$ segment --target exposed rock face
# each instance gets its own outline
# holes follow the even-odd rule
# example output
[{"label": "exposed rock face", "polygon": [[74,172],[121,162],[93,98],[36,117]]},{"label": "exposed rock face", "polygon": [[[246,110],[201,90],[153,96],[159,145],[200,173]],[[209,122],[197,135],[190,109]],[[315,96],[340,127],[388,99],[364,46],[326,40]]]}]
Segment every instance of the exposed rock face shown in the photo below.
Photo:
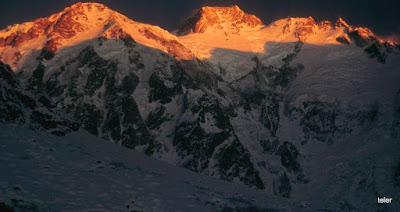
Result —
[{"label": "exposed rock face", "polygon": [[23,43],[29,40],[31,40],[37,38],[42,32],[46,30],[50,23],[50,21],[44,18],[40,18],[36,20],[33,23],[31,28],[25,32],[13,32],[5,37],[1,37],[0,40],[0,47],[10,46],[14,47],[18,47],[19,46]]},{"label": "exposed rock face", "polygon": [[335,27],[338,28],[339,28],[343,27],[348,28],[349,26],[346,21],[345,22],[342,18],[338,18],[338,19],[335,23]]},{"label": "exposed rock face", "polygon": [[377,43],[374,43],[365,49],[365,51],[368,55],[369,53],[370,58],[377,58],[377,61],[384,64],[386,61],[386,59],[388,51],[390,51],[390,48],[385,48],[385,46],[380,44],[376,42]]},{"label": "exposed rock face", "polygon": [[55,106],[50,99],[49,99],[44,95],[33,94],[33,92],[27,89],[24,89],[25,85],[22,85],[10,68],[10,67],[0,62],[0,121],[25,125],[34,129],[38,129],[48,131],[56,135],[64,135],[67,133],[78,130],[78,125],[72,121],[68,120]]},{"label": "exposed rock face", "polygon": [[352,27],[348,28],[348,33],[350,37],[351,38],[352,38],[356,45],[360,47],[365,47],[373,42],[377,41],[377,39],[375,35],[368,29],[367,28],[355,27]]},{"label": "exposed rock face", "polygon": [[358,46],[363,48],[376,42],[381,43],[385,42],[376,37],[371,30],[367,28],[361,27],[357,27],[347,24],[344,20],[340,18],[333,24],[329,21],[322,21],[317,23],[312,17],[308,18],[288,18],[287,23],[283,28],[283,34],[288,34],[293,33],[295,37],[299,38],[299,40],[303,42],[307,42],[307,39],[314,34],[321,34],[322,37],[325,32],[341,32],[337,38],[337,42],[347,44],[353,42]]},{"label": "exposed rock face", "polygon": [[139,41],[146,45],[150,45],[176,57],[180,59],[194,59],[193,53],[178,41],[176,37],[166,31],[154,26],[137,23],[101,4],[93,3],[79,3],[65,9],[61,12],[45,18],[40,18],[32,22],[28,22],[23,24],[10,26],[7,29],[0,31],[0,48],[8,47],[12,47],[9,53],[0,53],[0,58],[14,69],[20,69],[24,64],[26,60],[33,60],[37,57],[47,60],[51,59],[57,51],[69,46],[73,46],[96,38],[117,39],[122,39],[128,42],[134,42]]},{"label": "exposed rock face", "polygon": [[[301,197],[311,185],[335,185],[342,182],[342,189],[352,185],[351,179],[360,180],[355,189],[362,187],[370,194],[387,191],[385,186],[377,186],[367,175],[364,182],[371,182],[374,186],[362,186],[361,174],[368,173],[374,175],[379,173],[367,168],[376,166],[372,160],[361,160],[350,163],[356,156],[341,152],[349,149],[346,142],[361,149],[376,150],[366,145],[374,138],[367,135],[374,129],[377,134],[398,136],[400,115],[398,97],[392,89],[400,76],[393,69],[398,63],[397,56],[389,52],[399,50],[374,38],[370,31],[349,26],[342,20],[335,24],[326,21],[317,23],[313,18],[295,18],[283,19],[261,29],[259,19],[243,13],[238,7],[220,8],[203,8],[189,25],[183,27],[181,33],[195,32],[191,35],[177,37],[157,27],[136,23],[95,4],[78,4],[70,11],[40,21],[45,25],[61,29],[38,35],[45,37],[44,42],[35,49],[39,51],[48,47],[42,54],[30,58],[29,63],[24,63],[25,55],[16,51],[12,45],[18,45],[21,49],[29,41],[12,43],[12,37],[3,40],[8,46],[1,60],[13,61],[8,56],[20,59],[23,69],[16,69],[18,77],[4,64],[0,70],[1,93],[0,116],[2,121],[25,124],[60,134],[67,133],[78,128],[100,137],[194,171],[237,183],[241,183],[286,198]],[[208,29],[225,30],[228,26],[241,31],[245,27],[256,33],[248,37],[244,33],[235,35],[238,43],[222,40],[230,46],[220,49],[214,49],[210,58],[202,60],[192,57],[197,41],[179,42],[186,37],[208,35]],[[327,190],[326,204],[339,208],[339,202],[346,191]],[[10,30],[22,34],[25,29],[32,29],[25,24]],[[74,17],[68,26],[61,23],[68,14]],[[375,93],[384,90],[386,98],[381,101]],[[80,39],[81,33],[89,33],[92,29],[95,33],[87,38]],[[315,177],[322,169],[327,170],[324,176],[329,179]],[[254,52],[256,38],[263,51]],[[376,76],[382,77],[387,85],[381,87]],[[75,25],[76,18],[87,19],[95,22],[82,21]],[[330,164],[321,168],[317,159]],[[395,176],[390,175],[390,180],[398,182],[397,170]],[[387,64],[381,64],[368,58],[367,54],[372,57]],[[223,78],[233,72],[240,73],[228,79]],[[2,31],[3,37],[11,36],[11,32]],[[334,145],[340,152],[327,151]],[[241,50],[248,45],[252,48],[247,51]],[[228,47],[238,44],[239,50]],[[353,48],[358,43],[363,48]],[[67,115],[57,115],[59,110]],[[352,138],[361,139],[357,144]],[[346,96],[354,90],[356,94]],[[361,203],[364,198],[356,197]],[[58,26],[54,20],[61,20]],[[390,106],[390,115],[386,110]]]},{"label": "exposed rock face", "polygon": [[[59,71],[49,75],[44,80],[43,76],[47,70],[40,74],[41,67],[35,70],[29,84],[35,91],[47,93],[58,106],[66,111],[79,125],[83,129],[93,134],[110,140],[132,149],[140,149],[147,154],[161,157],[165,154],[172,154],[168,148],[173,148],[178,159],[177,164],[197,172],[205,173],[231,181],[240,181],[250,186],[263,189],[264,185],[251,159],[251,155],[236,136],[228,114],[224,112],[228,106],[221,99],[214,96],[212,90],[216,89],[216,77],[196,62],[180,62],[153,49],[146,50],[145,54],[156,56],[159,62],[158,66],[151,69],[147,68],[142,58],[143,49],[137,45],[127,45],[125,41],[102,40],[100,44],[96,39],[92,44],[80,52],[77,57],[66,62]],[[105,45],[117,45],[121,48],[128,48],[129,61],[137,61],[123,71],[118,66],[113,60],[105,59],[95,51]],[[136,92],[144,94],[144,96],[135,96]],[[147,108],[144,112],[141,104],[145,104]],[[149,74],[148,79],[143,79],[145,74]],[[163,132],[172,134],[166,137]]]},{"label": "exposed rock face", "polygon": [[[51,50],[57,50],[57,46],[61,40],[71,38],[79,32],[81,32],[87,29],[87,26],[84,26],[79,20],[80,17],[84,21],[88,19],[84,11],[86,7],[81,3],[80,3],[68,8],[67,8],[62,12],[47,18],[40,18],[34,21],[22,26],[17,25],[13,26],[8,29],[9,32],[7,36],[0,38],[0,45],[4,47],[5,46],[9,46],[18,47],[23,43],[29,40],[35,39],[41,35],[45,35],[49,40],[49,45],[44,48]],[[106,8],[102,5],[102,9]],[[101,5],[96,5],[99,7]]]},{"label": "exposed rock face", "polygon": [[315,20],[311,17],[309,17],[306,22],[303,23],[298,26],[297,27],[297,31],[296,29],[295,36],[297,37],[301,40],[306,40],[304,39],[310,35],[310,34],[314,33],[315,27],[316,29],[316,24]]},{"label": "exposed rock face", "polygon": [[347,36],[340,36],[335,39],[340,43],[341,43],[345,44],[350,45],[350,42]]},{"label": "exposed rock face", "polygon": [[223,29],[225,25],[236,28],[240,29],[242,27],[253,27],[260,26],[262,23],[260,19],[253,15],[244,13],[237,5],[229,7],[203,7],[192,17],[187,20],[178,30],[178,34],[182,35],[190,33],[201,33],[205,32],[208,28],[212,28]]},{"label": "exposed rock face", "polygon": [[[156,41],[166,48],[167,53],[171,54],[169,55],[174,55],[181,59],[192,59],[194,56],[190,50],[188,49],[183,45],[177,41],[175,40],[166,40],[162,37],[161,36],[154,33],[150,30],[146,29],[140,31],[140,33],[144,35],[147,39],[151,39]],[[180,55],[184,55],[185,56],[180,56]]]}]

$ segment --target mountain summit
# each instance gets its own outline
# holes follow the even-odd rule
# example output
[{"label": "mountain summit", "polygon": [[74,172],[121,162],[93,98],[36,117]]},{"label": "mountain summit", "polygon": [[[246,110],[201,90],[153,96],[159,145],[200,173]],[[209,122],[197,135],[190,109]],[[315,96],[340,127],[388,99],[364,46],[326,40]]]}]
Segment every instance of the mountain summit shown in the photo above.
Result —
[{"label": "mountain summit", "polygon": [[181,27],[178,30],[178,34],[182,35],[190,33],[201,33],[205,32],[208,28],[218,28],[216,29],[232,28],[253,27],[262,25],[261,20],[257,17],[253,15],[245,13],[236,5],[228,7],[203,7],[193,16],[183,23]]},{"label": "mountain summit", "polygon": [[364,28],[351,26],[341,19],[334,23],[327,21],[316,22],[312,17],[304,18],[289,18],[278,20],[268,25],[264,25],[259,18],[254,15],[243,12],[238,6],[222,7],[203,7],[194,15],[182,24],[177,31],[178,37],[157,26],[136,22],[117,12],[101,4],[95,3],[77,3],[51,16],[20,24],[10,26],[0,32],[0,60],[11,66],[13,70],[19,70],[37,58],[41,58],[47,60],[66,47],[75,46],[94,39],[106,39],[123,40],[129,43],[136,43],[160,50],[176,58],[183,59],[192,59],[196,57],[202,59],[211,57],[214,50],[220,48],[224,48],[241,51],[259,53],[265,53],[265,43],[270,42],[294,42],[298,41],[320,45],[331,44],[354,44],[360,47],[365,47],[375,42],[380,45],[384,42],[378,38],[368,28]]},{"label": "mountain summit", "polygon": [[45,18],[39,18],[32,22],[10,26],[6,29],[0,32],[0,46],[4,47],[5,46],[20,47],[28,40],[33,40],[41,36],[47,37],[47,47],[50,50],[55,50],[62,45],[71,45],[80,40],[77,36],[84,32],[86,38],[90,38],[98,36],[106,31],[110,28],[110,23],[117,22],[118,14],[101,4],[93,3],[78,3],[66,8],[61,12]]},{"label": "mountain summit", "polygon": [[65,47],[77,45],[83,42],[99,38],[112,39],[121,39],[130,42],[136,42],[146,46],[161,50],[178,58],[188,59],[193,57],[191,52],[178,42],[177,37],[159,27],[136,22],[119,13],[112,10],[104,5],[96,3],[78,3],[64,9],[63,11],[45,18],[40,18],[30,22],[10,26],[0,32],[0,48],[5,48],[10,49],[5,53],[0,53],[0,59],[12,66],[13,69],[19,69],[26,59],[34,53],[36,57],[47,59],[51,58],[55,53]]},{"label": "mountain summit", "polygon": [[[397,149],[400,129],[400,49],[379,39],[368,28],[354,27],[340,19],[336,22],[317,21],[311,17],[293,17],[281,19],[264,26],[256,16],[246,14],[237,7],[204,7],[180,28],[180,36],[176,36],[156,26],[136,22],[100,4],[92,3],[79,3],[67,8],[59,13],[30,22],[11,26],[0,32],[0,122],[15,123],[61,135],[80,129],[99,137],[193,171],[262,190],[266,193],[289,199],[307,211],[327,210],[334,211],[353,209],[364,211],[376,211],[383,208],[375,203],[376,194],[384,194],[394,199],[400,199],[400,172]],[[108,155],[103,154],[98,169],[89,164],[89,173],[102,175],[112,169],[122,175],[137,172],[137,167],[118,162],[108,164]],[[258,204],[256,199],[239,192],[237,197],[230,199],[229,204],[245,203]],[[218,209],[223,209],[218,194],[205,187],[200,187],[204,195],[213,198]],[[156,192],[167,190],[163,196],[171,195],[171,188],[160,181],[149,186]],[[37,147],[37,143],[29,141],[18,135],[16,139],[47,156],[49,152]],[[27,167],[37,155],[29,154],[22,167]],[[28,194],[35,192],[29,185],[19,190]],[[25,150],[14,157],[19,161],[27,155]],[[191,202],[199,202],[196,196],[184,195]],[[279,198],[267,198],[282,205]],[[185,184],[191,184],[193,179],[184,178]],[[44,172],[54,175],[51,167]],[[390,206],[400,208],[399,201]],[[204,200],[201,204],[215,205]],[[2,170],[13,169],[13,164]],[[79,158],[78,152],[69,152]],[[14,199],[16,189],[12,189],[12,194]],[[141,197],[139,190],[134,196]],[[114,182],[125,184],[113,178]]]}]

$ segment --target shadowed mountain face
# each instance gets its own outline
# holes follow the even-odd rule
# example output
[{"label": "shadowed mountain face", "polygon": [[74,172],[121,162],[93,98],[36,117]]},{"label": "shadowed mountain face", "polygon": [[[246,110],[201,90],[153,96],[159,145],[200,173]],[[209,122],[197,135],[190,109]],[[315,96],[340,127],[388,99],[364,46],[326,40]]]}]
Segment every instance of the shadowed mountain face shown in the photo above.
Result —
[{"label": "shadowed mountain face", "polygon": [[[180,28],[183,35],[178,37],[158,27],[132,21],[102,5],[96,4],[78,4],[50,17],[10,27],[0,32],[0,59],[13,67],[16,75],[6,68],[1,72],[2,86],[10,93],[24,91],[34,103],[39,96],[44,96],[56,109],[48,109],[53,117],[64,117],[62,123],[53,126],[66,133],[78,127],[94,135],[194,171],[262,190],[268,193],[334,210],[349,207],[377,208],[376,203],[367,200],[376,198],[376,193],[398,197],[397,189],[374,180],[378,176],[393,184],[397,179],[392,169],[398,162],[394,153],[376,144],[394,145],[398,140],[399,121],[398,98],[400,74],[399,49],[395,44],[379,39],[369,29],[351,26],[340,18],[336,23],[324,22],[317,23],[311,18],[291,18],[279,20],[268,26],[262,25],[257,17],[246,14],[237,7],[221,8],[204,8]],[[13,97],[1,102],[1,109],[10,114],[9,104],[17,105],[22,114],[33,113],[34,107]],[[388,153],[387,163],[391,165],[375,170],[377,155]],[[35,123],[33,116],[24,116],[30,122]],[[1,118],[5,122],[16,122],[8,118]],[[20,86],[10,86],[18,82]]]},{"label": "shadowed mountain face", "polygon": [[[65,114],[58,110],[52,101],[44,95],[35,94],[31,89],[26,89],[24,84],[15,76],[10,67],[0,62],[0,98],[1,102],[0,109],[0,121],[3,122],[13,123],[21,125],[26,125],[34,129],[45,130],[50,132],[53,134],[61,136],[79,129],[79,126],[74,122],[65,117]],[[43,71],[42,67],[38,67],[37,74]]]}]

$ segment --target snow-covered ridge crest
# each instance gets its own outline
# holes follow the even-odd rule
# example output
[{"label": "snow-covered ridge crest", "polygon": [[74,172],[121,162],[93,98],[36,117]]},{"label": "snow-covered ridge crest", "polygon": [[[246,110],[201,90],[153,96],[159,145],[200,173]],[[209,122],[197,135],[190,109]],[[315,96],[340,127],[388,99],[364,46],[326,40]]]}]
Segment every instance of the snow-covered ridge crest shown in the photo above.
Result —
[{"label": "snow-covered ridge crest", "polygon": [[227,29],[225,30],[234,29],[239,30],[240,28],[247,27],[251,27],[251,28],[263,25],[260,19],[254,15],[248,14],[242,11],[237,5],[234,5],[229,7],[202,7],[199,11],[180,26],[178,30],[178,34],[181,35],[192,33],[203,33],[208,30],[213,29],[221,29],[219,30]]},{"label": "snow-covered ridge crest", "polygon": [[375,41],[382,43],[386,41],[378,38],[370,29],[363,27],[352,26],[340,17],[335,23],[327,20],[317,21],[311,16],[307,18],[303,17],[290,17],[278,20],[266,26],[264,30],[269,32],[270,35],[274,34],[277,40],[290,40],[297,39],[302,42],[306,43],[317,44],[350,44],[355,39],[353,34],[358,34],[360,39]]},{"label": "snow-covered ridge crest", "polygon": [[64,9],[63,11],[44,18],[40,18],[33,21],[10,26],[0,32],[0,61],[10,65],[14,71],[21,70],[37,59],[50,59],[62,48],[74,46],[87,41],[99,38],[112,39],[121,39],[130,43],[138,43],[142,45],[163,51],[176,58],[188,60],[195,58],[206,59],[214,57],[213,61],[219,63],[222,59],[215,52],[221,49],[226,49],[250,53],[267,54],[271,51],[265,46],[269,43],[289,43],[300,42],[318,45],[354,45],[365,48],[375,43],[379,46],[375,50],[387,45],[396,45],[379,38],[367,28],[351,26],[340,18],[334,23],[329,21],[315,21],[312,17],[304,18],[287,18],[276,21],[268,25],[264,25],[259,18],[254,15],[243,12],[238,6],[224,7],[203,7],[193,16],[186,21],[177,31],[178,37],[160,27],[136,22],[101,4],[95,3],[78,3]]},{"label": "snow-covered ridge crest", "polygon": [[[236,5],[228,7],[203,7],[196,13],[185,21],[177,30],[177,34],[181,36],[190,36],[190,40],[194,40],[203,35],[191,36],[193,34],[206,34],[203,36],[216,43],[219,48],[225,39],[232,43],[232,37],[236,36],[240,36],[243,42],[249,40],[253,43],[261,41],[260,45],[264,45],[265,41],[284,42],[295,42],[299,41],[314,44],[351,44],[353,39],[358,46],[360,43],[355,40],[376,41],[383,44],[385,41],[377,37],[370,29],[363,27],[352,26],[340,17],[336,22],[324,20],[318,22],[311,17],[289,17],[275,21],[265,26],[260,19],[254,15],[245,13]],[[209,37],[213,35],[217,37],[222,37],[221,41],[217,41],[213,38]],[[246,51],[247,49],[233,49]]]},{"label": "snow-covered ridge crest", "polygon": [[179,43],[177,37],[157,26],[146,24],[136,22],[119,13],[112,10],[104,5],[96,3],[78,3],[66,8],[61,12],[45,18],[40,18],[30,22],[10,26],[0,32],[0,60],[11,65],[14,70],[20,68],[28,56],[35,51],[42,53],[38,55],[34,57],[40,56],[47,59],[51,58],[53,54],[64,47],[73,46],[86,41],[98,38],[115,39],[126,39],[153,48],[161,50],[180,59],[189,59],[193,57],[189,50]]},{"label": "snow-covered ridge crest", "polygon": [[[396,44],[381,39],[377,36],[368,28],[353,26],[347,23],[341,17],[335,22],[325,20],[323,21],[317,21],[311,17],[290,17],[281,19],[273,22],[267,25],[263,25],[261,21],[254,25],[242,24],[238,24],[226,18],[221,21],[221,15],[217,15],[214,24],[209,24],[209,20],[203,11],[207,11],[207,7],[201,10],[194,16],[186,21],[178,31],[180,35],[179,40],[188,47],[201,59],[210,59],[216,62],[218,66],[219,61],[215,52],[223,49],[259,54],[268,55],[271,49],[266,46],[270,43],[295,43],[299,42],[319,46],[332,45],[359,46],[361,51],[370,46],[375,44],[378,49],[387,46],[395,46]],[[218,14],[214,11],[224,11],[227,13],[231,11],[239,10],[238,7],[230,7],[226,8],[215,8],[211,14]],[[246,14],[249,16],[254,17],[259,20],[256,16]]]}]

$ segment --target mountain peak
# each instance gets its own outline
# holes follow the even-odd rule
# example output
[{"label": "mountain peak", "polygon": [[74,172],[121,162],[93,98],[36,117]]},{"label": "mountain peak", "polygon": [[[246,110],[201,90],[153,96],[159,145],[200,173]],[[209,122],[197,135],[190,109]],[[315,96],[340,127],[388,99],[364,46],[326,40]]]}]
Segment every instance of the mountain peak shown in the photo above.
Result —
[{"label": "mountain peak", "polygon": [[85,3],[79,2],[77,3],[72,5],[64,9],[64,11],[77,10],[85,10],[91,11],[91,10],[96,8],[97,9],[108,9],[108,7],[102,4],[98,3],[89,2]]},{"label": "mountain peak", "polygon": [[84,42],[99,38],[103,38],[117,40],[126,40],[136,42],[168,53],[178,58],[192,58],[191,53],[179,42],[175,36],[157,26],[146,24],[136,22],[102,4],[96,3],[78,3],[64,9],[60,12],[47,17],[37,19],[33,21],[10,26],[5,29],[0,31],[0,48],[10,48],[7,54],[0,52],[0,59],[11,65],[13,69],[18,69],[20,64],[28,57],[34,57],[30,52],[40,52],[39,58],[51,59],[55,53],[65,47],[74,46]]},{"label": "mountain peak", "polygon": [[341,18],[339,17],[335,24],[335,27],[340,28],[338,27],[343,27],[348,28],[349,26],[346,21],[345,21]]},{"label": "mountain peak", "polygon": [[211,7],[207,6],[203,7],[194,15],[185,21],[178,30],[178,35],[183,35],[191,33],[204,33],[206,30],[214,28],[215,29],[226,30],[229,28],[239,29],[245,27],[255,27],[263,24],[260,19],[254,15],[248,14],[242,11],[237,5],[226,7]]},{"label": "mountain peak", "polygon": [[60,12],[44,18],[39,18],[31,22],[27,22],[22,24],[16,24],[8,27],[4,30],[0,31],[0,46],[8,46],[17,47],[25,41],[37,38],[41,35],[45,35],[48,39],[54,39],[58,40],[63,39],[70,39],[80,32],[86,31],[93,27],[93,25],[98,25],[103,21],[110,19],[115,12],[101,4],[95,3],[78,3],[66,8]]},{"label": "mountain peak", "polygon": [[243,12],[240,8],[239,6],[235,5],[230,5],[232,6],[219,7],[209,6],[205,6],[201,7],[201,9],[199,10],[206,11],[223,12],[234,11],[239,11]]},{"label": "mountain peak", "polygon": [[77,3],[65,8],[64,10],[49,17],[50,20],[53,20],[58,19],[65,16],[77,16],[73,18],[75,18],[78,16],[95,16],[99,14],[100,13],[109,13],[114,12],[106,6],[102,4],[96,3],[83,3],[79,2]]}]

